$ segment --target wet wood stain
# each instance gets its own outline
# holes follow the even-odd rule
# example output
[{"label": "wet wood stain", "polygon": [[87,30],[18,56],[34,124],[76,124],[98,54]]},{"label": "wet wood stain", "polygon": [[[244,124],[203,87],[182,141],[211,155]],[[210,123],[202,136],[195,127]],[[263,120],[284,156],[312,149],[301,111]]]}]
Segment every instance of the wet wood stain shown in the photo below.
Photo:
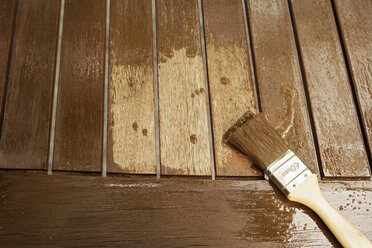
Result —
[{"label": "wet wood stain", "polygon": [[[47,160],[52,91],[54,76],[55,53],[56,49],[59,12],[59,0],[43,0],[37,1],[19,0],[16,21],[16,26],[14,40],[12,57],[9,74],[9,79],[5,106],[4,119],[1,136],[0,145],[0,167],[8,168],[45,169]],[[7,59],[7,51],[3,52],[0,60]],[[1,39],[6,38],[6,31],[1,33]],[[4,78],[4,74],[0,74],[0,79]],[[2,68],[0,73],[5,73]]]},{"label": "wet wood stain", "polygon": [[102,0],[81,0],[77,1],[67,0],[65,3],[64,24],[62,42],[60,75],[56,125],[55,149],[53,169],[58,170],[97,171],[101,170],[102,137],[103,103],[104,67],[105,7],[106,1]]},{"label": "wet wood stain", "polygon": [[369,166],[365,150],[355,106],[353,100],[349,81],[338,36],[331,5],[329,1],[318,1],[314,0],[306,1],[302,1],[292,0],[295,23],[295,27],[297,30],[301,53],[303,58],[305,72],[311,105],[313,112],[317,137],[318,137],[323,172],[326,177],[370,177]]},{"label": "wet wood stain", "polygon": [[124,0],[111,0],[110,45],[110,89],[109,94],[110,98],[109,109],[109,136],[108,151],[109,153],[108,172],[121,172],[146,174],[155,173],[156,166],[155,147],[155,135],[153,73],[152,30],[151,0],[132,1]]},{"label": "wet wood stain", "polygon": [[254,50],[261,107],[267,116],[270,123],[286,141],[291,149],[298,155],[313,172],[318,173],[318,168],[314,144],[312,138],[310,122],[306,104],[305,94],[301,77],[300,66],[296,53],[295,40],[294,42],[288,9],[286,0],[270,1],[247,0],[249,21],[251,26],[252,40]]},{"label": "wet wood stain", "polygon": [[6,74],[7,72],[9,56],[11,44],[11,39],[13,28],[13,23],[15,11],[16,3],[14,0],[5,0],[0,2],[0,30],[1,34],[0,39],[0,54],[2,55],[0,59],[0,112],[2,108],[5,86]]},{"label": "wet wood stain", "polygon": [[372,31],[372,1],[366,1],[336,0],[335,3],[337,13],[343,39],[345,43],[345,47],[351,70],[355,88],[365,128],[370,151],[372,150]]},{"label": "wet wood stain", "polygon": [[[10,243],[14,247],[59,247],[63,246],[88,247],[110,246],[117,247],[151,247],[155,245],[161,247],[188,247],[192,246],[223,247],[341,247],[318,217],[309,209],[289,201],[267,181],[201,180],[168,179],[162,180],[139,178],[106,178],[86,176],[46,175],[28,173],[24,174],[0,172],[0,210],[3,214],[0,220],[0,246],[8,247]],[[372,182],[326,182],[319,184],[325,196],[335,208],[344,207],[340,212],[362,231],[368,239],[372,239],[372,217],[370,212],[372,201]]]}]

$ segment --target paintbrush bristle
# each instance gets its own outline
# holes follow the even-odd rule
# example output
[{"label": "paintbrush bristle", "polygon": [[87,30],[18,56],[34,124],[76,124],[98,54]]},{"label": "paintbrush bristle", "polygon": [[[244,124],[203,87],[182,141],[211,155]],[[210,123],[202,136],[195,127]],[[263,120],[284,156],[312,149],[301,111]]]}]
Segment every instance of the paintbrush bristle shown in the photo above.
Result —
[{"label": "paintbrush bristle", "polygon": [[263,170],[265,170],[268,166],[286,153],[289,149],[285,142],[275,130],[268,122],[263,113],[255,115],[253,112],[246,112],[224,135],[224,141],[232,146],[244,154],[248,156],[248,158]]}]

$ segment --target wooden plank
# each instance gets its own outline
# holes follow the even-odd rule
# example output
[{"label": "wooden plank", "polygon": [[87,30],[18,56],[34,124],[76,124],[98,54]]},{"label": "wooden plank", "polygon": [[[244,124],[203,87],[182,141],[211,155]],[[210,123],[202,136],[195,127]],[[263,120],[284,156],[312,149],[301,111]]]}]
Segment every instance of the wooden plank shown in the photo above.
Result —
[{"label": "wooden plank", "polygon": [[293,0],[292,2],[295,24],[304,65],[307,86],[309,91],[309,95],[314,118],[316,132],[318,140],[323,172],[325,177],[370,177],[369,167],[356,110],[354,103],[346,69],[344,59],[330,2],[325,0],[319,1],[315,0],[303,1]]},{"label": "wooden plank", "polygon": [[101,171],[103,102],[104,66],[105,22],[105,0],[78,0],[80,1],[67,0],[65,4],[63,36],[62,39],[59,89],[56,124],[56,129],[55,148],[53,169],[60,170],[95,171]]},{"label": "wooden plank", "polygon": [[[289,201],[266,181],[200,180],[185,180],[181,179],[161,180],[146,178],[101,178],[97,177],[26,174],[0,172],[0,211],[3,215],[0,221],[0,247],[176,247],[220,247],[341,247],[319,218],[310,209]],[[372,182],[368,181],[346,182],[325,182],[320,185],[326,199],[365,234],[367,238],[372,239]]]},{"label": "wooden plank", "polygon": [[256,65],[256,68],[261,107],[266,114],[269,121],[276,129],[286,141],[290,147],[307,165],[313,172],[318,173],[318,168],[317,161],[309,117],[298,58],[297,57],[295,44],[286,0],[266,1],[248,0],[247,5]]},{"label": "wooden plank", "polygon": [[372,151],[372,31],[372,1],[358,1],[344,0],[342,1],[336,0],[335,3],[338,18],[345,47],[345,48],[351,71],[354,85],[358,99],[363,121],[367,136],[367,140],[369,144],[369,150]]},{"label": "wooden plank", "polygon": [[111,0],[110,41],[110,70],[109,115],[108,172],[147,173],[155,173],[156,169],[155,140],[154,102],[153,73],[152,28],[151,0],[140,0],[136,1],[124,0]]},{"label": "wooden plank", "polygon": [[159,98],[160,132],[161,166],[162,174],[177,175],[211,175],[211,161],[206,101],[205,88],[205,80],[201,50],[197,0],[178,1],[158,0],[157,5],[158,70]]},{"label": "wooden plank", "polygon": [[[14,13],[15,9],[16,1],[12,0],[5,0],[0,2],[0,34],[1,32],[0,41],[0,54],[2,55],[0,59],[0,113],[1,115],[5,87],[6,79],[6,74],[8,70],[9,55],[11,43],[13,29]],[[0,118],[0,129],[1,127],[1,116]],[[0,132],[1,135],[1,129]]]},{"label": "wooden plank", "polygon": [[222,141],[222,137],[225,131],[239,118],[248,110],[256,112],[253,84],[252,84],[245,27],[243,8],[241,0],[236,0],[232,1],[228,0],[204,0],[203,4],[205,28],[208,70],[211,104],[216,166],[216,172],[217,176],[259,176],[263,174],[247,160],[248,159],[229,147]]},{"label": "wooden plank", "polygon": [[14,42],[5,107],[4,119],[0,144],[0,167],[9,168],[46,169],[48,146],[52,92],[54,77],[54,69],[57,40],[57,36],[59,12],[59,0],[42,0],[36,1],[20,0],[18,6]]}]

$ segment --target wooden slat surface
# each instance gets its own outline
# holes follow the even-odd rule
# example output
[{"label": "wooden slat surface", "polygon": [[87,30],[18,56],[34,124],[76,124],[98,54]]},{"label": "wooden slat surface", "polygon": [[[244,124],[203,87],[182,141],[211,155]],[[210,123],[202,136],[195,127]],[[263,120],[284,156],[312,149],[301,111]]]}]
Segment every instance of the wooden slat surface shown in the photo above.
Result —
[{"label": "wooden slat surface", "polygon": [[46,166],[48,146],[50,117],[55,58],[58,23],[59,11],[59,0],[42,0],[36,1],[20,0],[19,2],[16,20],[16,26],[12,58],[9,76],[9,80],[5,106],[4,120],[0,143],[0,167],[7,168],[15,168],[44,169]]},{"label": "wooden slat surface", "polygon": [[362,119],[365,127],[370,150],[372,150],[372,30],[372,1],[364,0],[354,1],[350,0],[334,1],[343,39],[345,45],[347,56],[349,62],[353,80],[362,114]]},{"label": "wooden slat surface", "polygon": [[287,142],[289,146],[305,163],[313,172],[318,173],[318,168],[315,150],[306,102],[306,99],[301,76],[300,65],[297,57],[295,43],[293,36],[288,8],[286,0],[267,1],[249,0],[247,2],[249,21],[251,29],[252,41],[254,51],[261,107],[267,116],[269,121]]},{"label": "wooden slat surface", "polygon": [[319,146],[324,176],[329,177],[366,177],[370,176],[369,166],[359,124],[355,106],[353,101],[351,89],[339,40],[336,26],[330,1],[324,0],[320,1],[314,0],[305,1],[297,0],[292,1],[295,24],[304,65],[305,74],[314,118],[317,137],[319,142]]},{"label": "wooden slat surface", "polygon": [[65,4],[64,23],[62,42],[60,75],[56,125],[55,151],[53,169],[61,170],[101,171],[102,135],[103,103],[104,66],[105,22],[105,7],[106,1],[102,0],[66,0]]},{"label": "wooden slat surface", "polygon": [[153,75],[152,30],[151,0],[111,0],[110,29],[110,76],[111,74],[109,97],[110,101],[109,108],[109,117],[108,172],[147,173],[155,173],[156,167],[155,144],[155,135]]},{"label": "wooden slat surface", "polygon": [[[6,75],[8,67],[9,55],[11,43],[13,27],[14,14],[15,10],[16,1],[12,0],[2,0],[0,3],[0,34],[1,32],[0,41],[0,55],[1,53],[0,62],[0,114],[2,114],[1,112],[3,101],[5,87],[6,79]],[[1,127],[1,116],[0,118],[0,129]],[[1,129],[0,132],[1,135]]]},{"label": "wooden slat surface", "polygon": [[161,168],[162,174],[175,175],[211,175],[211,161],[205,89],[205,80],[201,50],[197,0],[178,1],[174,0],[158,0],[157,5],[157,28],[158,62],[159,102]]},{"label": "wooden slat surface", "polygon": [[248,160],[239,153],[229,147],[223,142],[222,137],[225,131],[239,118],[248,110],[255,112],[256,108],[253,87],[251,77],[249,60],[242,1],[240,0],[204,0],[203,4],[205,28],[208,69],[213,127],[214,142],[216,163],[216,172],[217,176],[257,176],[262,175]]},{"label": "wooden slat surface", "polygon": [[[168,179],[159,180],[142,178],[106,178],[82,176],[53,175],[21,174],[0,172],[0,247],[243,247],[341,247],[319,218],[310,209],[289,201],[278,191],[273,190],[274,186],[265,181],[200,180]],[[328,201],[364,233],[372,241],[372,182],[360,182],[321,183],[320,187]]]}]

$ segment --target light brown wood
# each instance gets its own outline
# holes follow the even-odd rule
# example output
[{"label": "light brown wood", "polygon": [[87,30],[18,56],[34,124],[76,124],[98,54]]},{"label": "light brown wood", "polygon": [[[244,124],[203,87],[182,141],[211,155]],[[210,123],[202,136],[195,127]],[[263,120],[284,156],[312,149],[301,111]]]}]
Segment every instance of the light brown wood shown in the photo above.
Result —
[{"label": "light brown wood", "polygon": [[58,24],[59,14],[59,0],[41,0],[37,1],[19,0],[17,13],[12,55],[6,99],[4,116],[0,144],[0,167],[5,168],[45,169],[47,161],[51,106],[52,96],[52,89],[54,81],[54,70],[57,41]]},{"label": "light brown wood", "polygon": [[222,137],[225,131],[242,115],[248,110],[256,111],[256,107],[250,69],[244,19],[243,8],[241,0],[204,0],[203,3],[208,69],[213,127],[216,168],[216,176],[258,176],[263,175],[245,157],[229,147],[223,142]]},{"label": "light brown wood", "polygon": [[353,81],[361,110],[362,118],[366,132],[370,151],[372,150],[372,31],[372,2],[367,0],[354,1],[350,0],[334,1],[344,43],[348,60],[350,65]]},{"label": "light brown wood", "polygon": [[250,27],[255,58],[258,86],[261,108],[267,117],[269,122],[285,140],[289,146],[314,173],[318,173],[318,166],[309,118],[301,74],[290,20],[289,12],[286,0],[267,1],[253,0],[248,0],[247,3]]},{"label": "light brown wood", "polygon": [[[175,247],[175,243],[179,247],[236,247],[240,248],[253,247],[263,248],[272,247],[286,248],[327,247],[341,247],[319,217],[307,207],[290,201],[272,185],[265,180],[255,181],[180,179],[169,179],[108,177],[79,176],[74,173],[62,173],[56,172],[51,176],[32,173],[7,172],[1,171],[0,176],[0,246],[7,247]],[[372,240],[372,182],[368,181],[328,182],[319,183],[324,195],[334,207],[364,234]]]},{"label": "light brown wood", "polygon": [[318,140],[323,172],[325,177],[370,177],[370,172],[368,162],[359,124],[346,69],[330,1],[324,0],[319,1],[315,0],[302,1],[300,0],[293,0],[292,2],[295,25],[297,31],[300,49],[303,60],[306,79],[315,125],[316,133]]},{"label": "light brown wood", "polygon": [[[0,52],[1,56],[0,61],[0,129],[1,127],[1,115],[5,86],[7,76],[8,68],[9,54],[10,50],[13,30],[13,25],[15,10],[16,1],[12,0],[2,0],[0,3],[0,34],[1,32],[0,41]],[[0,134],[1,136],[1,129]]]},{"label": "light brown wood", "polygon": [[153,74],[152,27],[151,0],[111,0],[110,25],[110,65],[109,116],[108,161],[108,172],[115,172],[138,173],[144,174],[149,173],[155,173],[156,167],[155,142],[155,128]]},{"label": "light brown wood", "polygon": [[178,1],[174,0],[158,0],[157,5],[157,28],[158,62],[159,103],[160,129],[161,173],[171,175],[211,175],[211,162],[206,99],[205,84],[205,79],[201,52],[200,35],[197,0]]},{"label": "light brown wood", "polygon": [[106,0],[67,0],[65,4],[64,21],[61,52],[61,60],[56,125],[54,158],[53,169],[58,170],[97,171],[101,171],[102,137],[103,109],[104,63],[105,25],[105,12]]},{"label": "light brown wood", "polygon": [[324,197],[319,188],[317,175],[313,174],[307,180],[288,195],[288,199],[292,201],[298,202],[307,206],[317,213],[336,237],[341,244],[345,248],[372,248],[371,242],[352,224],[339,213],[336,209],[332,207],[329,203]]}]

